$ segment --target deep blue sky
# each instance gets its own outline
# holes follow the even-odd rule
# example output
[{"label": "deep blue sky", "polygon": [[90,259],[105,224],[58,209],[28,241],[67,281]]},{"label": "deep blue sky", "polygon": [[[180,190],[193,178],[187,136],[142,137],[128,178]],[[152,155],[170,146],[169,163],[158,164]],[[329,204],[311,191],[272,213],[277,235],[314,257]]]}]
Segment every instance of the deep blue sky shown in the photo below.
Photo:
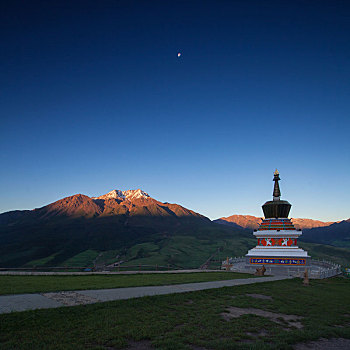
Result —
[{"label": "deep blue sky", "polygon": [[350,1],[260,1],[129,1],[11,1],[1,2],[0,13],[0,120],[0,212],[16,209],[33,209],[72,194],[81,193],[92,196],[103,194],[113,189],[143,189],[156,199],[178,203],[213,218],[235,214],[262,215],[261,205],[272,196],[273,172],[276,167],[280,170],[282,198],[292,202],[292,216],[329,220],[350,218],[350,85]]}]

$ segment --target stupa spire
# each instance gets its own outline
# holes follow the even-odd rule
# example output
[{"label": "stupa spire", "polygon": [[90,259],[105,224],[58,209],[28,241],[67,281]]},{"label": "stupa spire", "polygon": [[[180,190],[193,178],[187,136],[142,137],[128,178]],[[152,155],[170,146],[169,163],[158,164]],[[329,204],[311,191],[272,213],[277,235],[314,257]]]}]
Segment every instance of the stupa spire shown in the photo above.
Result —
[{"label": "stupa spire", "polygon": [[274,185],[273,196],[273,200],[265,203],[262,208],[264,213],[265,219],[270,218],[288,218],[289,213],[291,206],[291,205],[288,201],[282,200],[280,199],[281,195],[280,189],[279,186],[279,181],[280,179],[278,170],[276,169],[274,173],[274,179],[273,177]]},{"label": "stupa spire", "polygon": [[280,180],[279,173],[277,169],[276,169],[274,173],[274,177],[273,181],[275,182],[274,187],[273,196],[273,200],[275,201],[280,200],[281,193],[280,190],[278,181]]}]

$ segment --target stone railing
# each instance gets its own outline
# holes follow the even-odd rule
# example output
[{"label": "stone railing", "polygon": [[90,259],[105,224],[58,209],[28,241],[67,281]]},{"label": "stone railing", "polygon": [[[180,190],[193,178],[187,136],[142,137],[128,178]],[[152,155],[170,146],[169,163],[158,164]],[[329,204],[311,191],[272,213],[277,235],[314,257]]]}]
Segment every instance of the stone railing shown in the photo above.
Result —
[{"label": "stone railing", "polygon": [[242,262],[245,262],[246,258],[246,257],[243,256],[241,257],[230,258],[229,261],[230,264]]},{"label": "stone railing", "polygon": [[311,259],[310,264],[313,267],[311,268],[309,274],[311,278],[322,279],[332,277],[338,275],[342,273],[341,269],[341,265],[335,263],[330,261],[323,260]]},{"label": "stone railing", "polygon": [[[291,276],[298,277],[302,278],[306,269],[308,270],[308,274],[310,278],[315,279],[320,279],[329,278],[338,275],[342,273],[341,269],[341,265],[334,263],[330,261],[322,260],[310,259],[310,265],[305,267],[283,267],[282,271],[280,267],[265,266],[266,270],[266,274],[270,275],[279,274],[285,274]],[[232,271],[249,273],[253,273],[257,270],[255,266],[246,266],[246,257],[235,257],[229,259],[230,269]],[[227,262],[225,259],[222,263],[222,269],[226,269]]]}]

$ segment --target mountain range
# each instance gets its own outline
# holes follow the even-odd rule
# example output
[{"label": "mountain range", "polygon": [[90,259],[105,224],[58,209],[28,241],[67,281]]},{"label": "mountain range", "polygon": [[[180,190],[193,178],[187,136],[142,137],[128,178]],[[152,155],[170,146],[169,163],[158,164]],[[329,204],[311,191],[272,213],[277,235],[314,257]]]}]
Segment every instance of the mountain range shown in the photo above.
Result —
[{"label": "mountain range", "polygon": [[162,203],[152,198],[146,193],[139,189],[135,190],[124,191],[114,190],[104,195],[97,197],[89,197],[83,194],[79,194],[64,198],[41,208],[32,210],[12,211],[0,214],[0,224],[6,224],[11,226],[30,222],[34,219],[41,222],[47,222],[47,220],[60,217],[60,219],[69,218],[90,218],[114,216],[120,216],[124,225],[130,225],[137,224],[137,216],[145,217],[150,216],[176,219],[177,218],[185,218],[189,219],[194,218],[204,220],[210,220],[201,215],[176,204]]},{"label": "mountain range", "polygon": [[[153,262],[160,264],[170,263],[198,267],[220,244],[220,238],[240,235],[244,231],[230,229],[214,224],[206,217],[180,205],[161,202],[151,197],[144,191],[140,189],[126,191],[114,190],[102,196],[92,197],[80,194],[67,197],[35,210],[12,211],[0,214],[0,266],[14,266],[35,265],[58,266],[64,264],[88,264],[97,259],[115,260],[132,261],[153,256]],[[190,255],[193,248],[204,243],[208,244],[208,251],[203,253],[203,257],[191,259]],[[161,259],[156,256],[161,250],[166,250]],[[177,259],[178,254],[182,255],[182,259]],[[184,239],[188,242],[180,244]]]},{"label": "mountain range", "polygon": [[[181,267],[197,267],[204,263],[210,255],[217,254],[217,261],[228,256],[238,256],[243,254],[256,243],[251,231],[259,225],[261,218],[247,215],[236,215],[212,221],[204,216],[180,205],[156,200],[140,189],[127,191],[115,190],[101,196],[91,197],[81,194],[70,196],[34,210],[16,210],[0,214],[0,267],[33,266],[90,266],[94,263],[108,264],[118,262],[141,264],[175,265]],[[311,249],[316,249],[314,253],[341,257],[345,262],[350,251],[328,246],[316,247],[311,244],[318,243],[339,246],[348,244],[349,236],[348,226],[350,222],[329,223],[308,219],[293,219],[294,225],[304,230],[303,236]],[[333,235],[335,229],[340,234]]]},{"label": "mountain range", "polygon": [[[219,218],[219,219],[213,221],[222,224],[230,225],[246,229],[253,230],[258,228],[263,218],[261,217],[257,217],[249,215],[231,215],[233,216]],[[302,230],[314,228],[319,227],[323,227],[328,226],[336,222],[325,222],[317,220],[302,218],[292,218],[292,221],[295,227]]]}]

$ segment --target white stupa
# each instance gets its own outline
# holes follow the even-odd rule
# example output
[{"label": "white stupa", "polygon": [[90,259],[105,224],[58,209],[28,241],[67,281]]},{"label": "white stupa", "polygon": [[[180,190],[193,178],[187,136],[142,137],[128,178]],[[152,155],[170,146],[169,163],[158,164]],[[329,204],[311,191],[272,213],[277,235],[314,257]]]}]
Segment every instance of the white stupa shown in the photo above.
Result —
[{"label": "white stupa", "polygon": [[278,181],[280,180],[278,169],[274,172],[274,183],[273,200],[267,202],[262,206],[265,217],[257,230],[253,234],[258,239],[257,246],[246,253],[246,265],[259,267],[263,265],[273,267],[271,266],[279,267],[283,266],[292,267],[304,267],[309,265],[310,258],[306,251],[298,247],[297,240],[302,233],[301,229],[297,231],[288,216],[292,205],[288,201],[280,200],[281,195]]}]

